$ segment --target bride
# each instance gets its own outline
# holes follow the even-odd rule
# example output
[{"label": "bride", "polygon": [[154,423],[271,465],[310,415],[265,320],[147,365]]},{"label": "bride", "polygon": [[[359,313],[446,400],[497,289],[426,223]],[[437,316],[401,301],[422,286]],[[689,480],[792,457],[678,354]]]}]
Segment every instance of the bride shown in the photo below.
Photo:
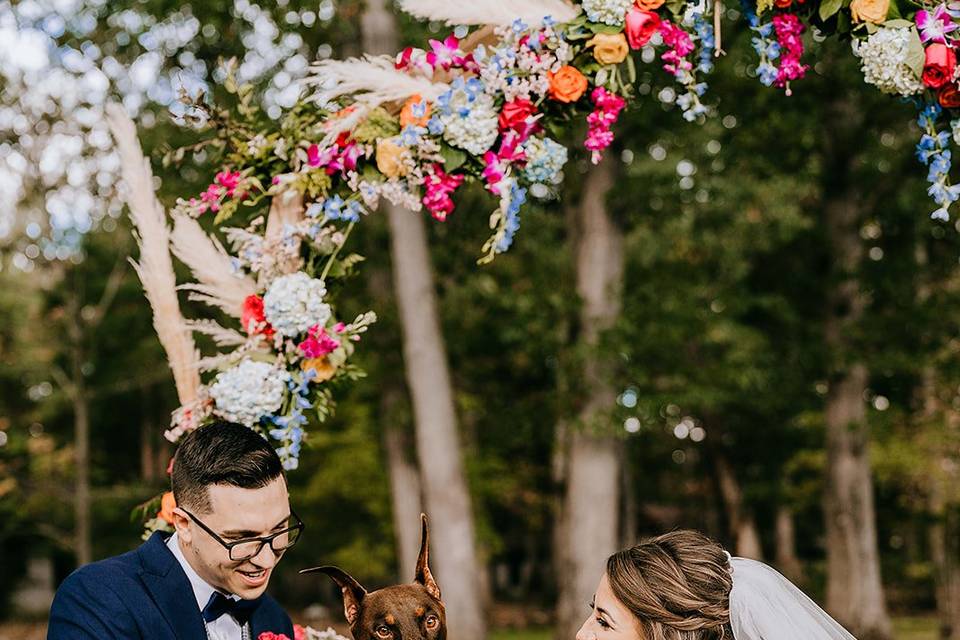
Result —
[{"label": "bride", "polygon": [[697,531],[681,530],[656,537],[614,554],[607,561],[606,571],[598,586],[590,615],[577,633],[576,640],[795,640],[856,640],[850,634],[782,575],[763,563],[731,556],[719,545]]}]

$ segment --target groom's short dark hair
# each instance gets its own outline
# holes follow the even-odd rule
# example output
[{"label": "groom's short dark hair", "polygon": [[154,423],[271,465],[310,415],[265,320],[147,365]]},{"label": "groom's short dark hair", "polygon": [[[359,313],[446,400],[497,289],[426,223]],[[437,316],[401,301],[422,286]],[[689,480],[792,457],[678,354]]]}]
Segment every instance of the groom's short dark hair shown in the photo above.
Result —
[{"label": "groom's short dark hair", "polygon": [[208,487],[212,485],[227,485],[251,489],[265,487],[283,474],[282,464],[276,452],[263,437],[248,427],[230,422],[219,421],[199,428],[184,437],[175,453],[171,476],[172,489],[177,504],[200,513],[209,513],[210,507]]}]

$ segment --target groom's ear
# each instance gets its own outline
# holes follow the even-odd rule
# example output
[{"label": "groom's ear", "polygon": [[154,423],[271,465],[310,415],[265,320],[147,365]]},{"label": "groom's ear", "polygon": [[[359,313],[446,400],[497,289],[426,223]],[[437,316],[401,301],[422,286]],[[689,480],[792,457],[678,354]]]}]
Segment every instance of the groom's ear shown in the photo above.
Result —
[{"label": "groom's ear", "polygon": [[321,566],[300,571],[301,574],[305,573],[320,572],[329,576],[340,587],[343,599],[344,613],[348,624],[352,627],[359,618],[362,602],[367,594],[366,590],[351,576],[336,566]]}]

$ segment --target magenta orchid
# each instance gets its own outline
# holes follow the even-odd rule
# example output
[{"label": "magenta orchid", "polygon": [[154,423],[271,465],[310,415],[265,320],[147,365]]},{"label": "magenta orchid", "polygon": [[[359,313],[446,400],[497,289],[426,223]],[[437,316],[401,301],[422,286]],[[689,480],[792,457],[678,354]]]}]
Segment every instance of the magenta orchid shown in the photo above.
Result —
[{"label": "magenta orchid", "polygon": [[454,204],[450,196],[465,180],[465,175],[450,175],[445,173],[439,164],[434,164],[433,173],[427,176],[424,185],[425,193],[422,199],[424,205],[435,219],[439,221],[445,221],[447,216],[454,210]]},{"label": "magenta orchid", "polygon": [[932,13],[923,9],[917,12],[915,20],[920,33],[920,38],[923,43],[934,42],[943,44],[947,44],[947,34],[957,30],[960,26],[954,22],[945,4],[941,4],[934,9]]},{"label": "magenta orchid", "polygon": [[614,135],[610,129],[616,122],[620,113],[626,106],[626,100],[602,87],[597,87],[592,91],[591,98],[595,106],[594,111],[587,117],[588,127],[588,134],[584,146],[591,151],[591,160],[593,164],[598,164],[602,157],[602,152],[613,143]]},{"label": "magenta orchid", "polygon": [[462,66],[468,61],[460,49],[460,43],[458,38],[453,35],[449,35],[445,40],[441,41],[430,39],[429,41],[432,51],[426,53],[426,61],[435,69],[439,67],[445,70],[449,70],[453,66]]},{"label": "magenta orchid", "polygon": [[315,325],[308,330],[308,337],[298,345],[298,348],[305,358],[312,359],[323,357],[336,350],[340,345],[339,341],[327,334],[326,329],[317,325]]}]

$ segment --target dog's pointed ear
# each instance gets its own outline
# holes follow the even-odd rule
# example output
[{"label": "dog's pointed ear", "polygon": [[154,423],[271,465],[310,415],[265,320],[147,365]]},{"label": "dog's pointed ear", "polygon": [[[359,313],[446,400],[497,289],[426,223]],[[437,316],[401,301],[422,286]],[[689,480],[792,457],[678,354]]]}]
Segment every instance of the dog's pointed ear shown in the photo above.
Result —
[{"label": "dog's pointed ear", "polygon": [[425,514],[421,513],[422,533],[421,546],[416,567],[416,571],[415,582],[421,584],[434,599],[441,600],[441,592],[429,568],[428,560],[429,550],[429,532],[427,518]]},{"label": "dog's pointed ear", "polygon": [[348,624],[352,627],[358,619],[362,602],[367,593],[365,589],[351,576],[336,566],[322,566],[299,571],[301,574],[306,573],[319,572],[328,575],[340,587],[343,599],[344,613]]}]

